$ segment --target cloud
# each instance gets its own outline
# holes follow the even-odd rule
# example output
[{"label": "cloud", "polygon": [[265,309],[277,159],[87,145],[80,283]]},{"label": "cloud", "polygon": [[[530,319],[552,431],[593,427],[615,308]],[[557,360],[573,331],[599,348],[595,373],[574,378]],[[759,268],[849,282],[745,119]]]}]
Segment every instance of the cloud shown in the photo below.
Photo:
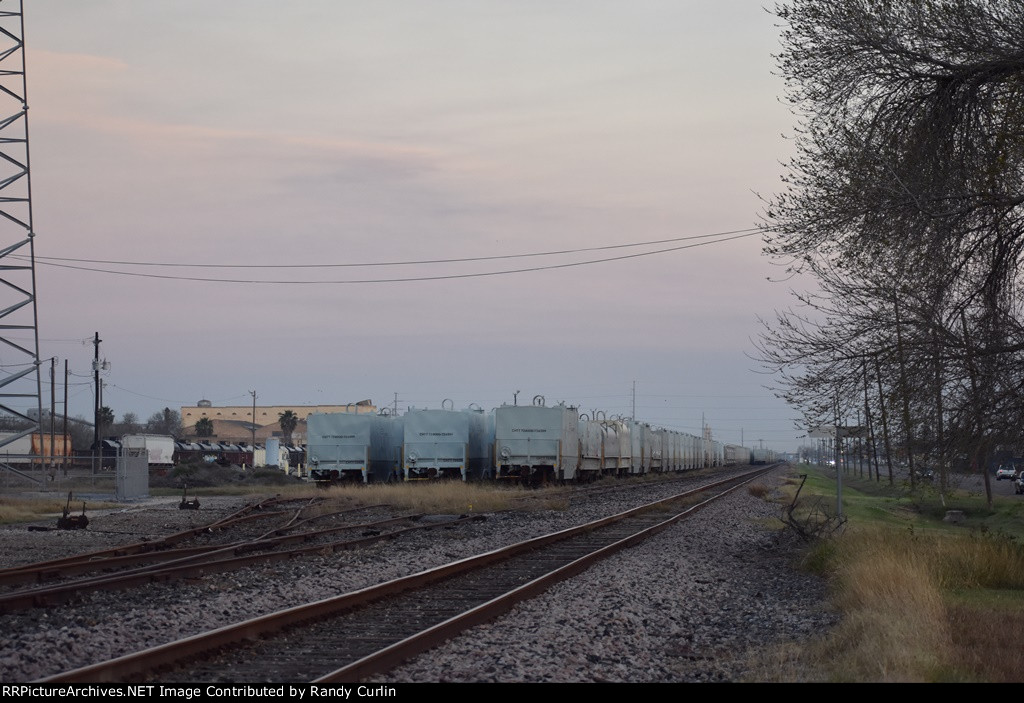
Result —
[{"label": "cloud", "polygon": [[[395,171],[416,172],[427,168],[446,156],[437,149],[396,141],[342,138],[317,134],[296,134],[294,124],[280,130],[241,128],[225,128],[181,120],[155,119],[144,115],[144,109],[122,109],[136,98],[133,94],[146,80],[136,68],[120,60],[96,55],[35,50],[29,53],[33,101],[32,119],[50,126],[70,128],[79,133],[93,133],[99,138],[114,136],[134,143],[126,146],[132,150],[142,149],[151,154],[164,150],[163,157],[184,159],[208,157],[220,159],[273,157],[314,164],[323,164],[349,161],[361,164],[391,164]],[[146,84],[142,91],[150,91],[154,88]]]}]

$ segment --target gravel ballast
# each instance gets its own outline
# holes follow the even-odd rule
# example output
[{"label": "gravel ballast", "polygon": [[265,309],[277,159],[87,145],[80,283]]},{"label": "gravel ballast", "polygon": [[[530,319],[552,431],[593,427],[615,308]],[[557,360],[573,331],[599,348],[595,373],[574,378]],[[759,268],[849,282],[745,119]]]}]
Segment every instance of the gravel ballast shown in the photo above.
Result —
[{"label": "gravel ballast", "polygon": [[[788,533],[766,525],[779,517],[781,506],[740,490],[643,544],[618,554],[487,625],[480,626],[378,679],[383,682],[482,681],[613,681],[630,682],[735,681],[747,678],[746,655],[751,648],[821,634],[836,620],[825,604],[824,585],[817,579],[792,568],[795,544]],[[116,592],[96,592],[63,606],[4,614],[5,637],[0,645],[0,681],[29,681],[311,600],[336,595],[648,502],[673,489],[653,483],[621,495],[571,500],[568,510],[493,514],[485,522],[419,533],[359,550],[314,556],[207,577]],[[162,535],[219,518],[242,504],[241,498],[205,498],[201,512],[177,511],[176,499],[94,517],[87,532],[27,532],[23,525],[0,530],[4,567],[134,541],[137,534]]]},{"label": "gravel ballast", "polygon": [[748,651],[784,641],[805,639],[823,634],[837,619],[827,606],[824,585],[819,579],[793,569],[797,546],[792,535],[763,526],[779,516],[779,506],[740,491],[708,508],[696,519],[682,521],[650,540],[598,564],[576,578],[555,586],[542,596],[523,603],[497,621],[479,627],[376,680],[390,682],[452,681],[469,682],[658,682],[736,681],[748,678]]}]

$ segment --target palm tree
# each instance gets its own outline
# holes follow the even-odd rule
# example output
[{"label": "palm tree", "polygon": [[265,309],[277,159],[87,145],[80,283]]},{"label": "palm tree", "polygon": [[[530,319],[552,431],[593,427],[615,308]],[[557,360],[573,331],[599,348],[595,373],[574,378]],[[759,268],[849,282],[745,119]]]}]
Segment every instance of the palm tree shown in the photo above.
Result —
[{"label": "palm tree", "polygon": [[115,420],[115,415],[113,410],[106,406],[101,406],[97,416],[98,433],[101,438],[111,427]]},{"label": "palm tree", "polygon": [[292,441],[292,434],[296,427],[298,422],[298,417],[292,410],[287,410],[279,414],[279,422],[285,441],[285,445],[291,445]]},{"label": "palm tree", "polygon": [[197,437],[208,438],[213,435],[214,427],[212,422],[213,421],[206,417],[202,417],[195,423],[195,433]]}]

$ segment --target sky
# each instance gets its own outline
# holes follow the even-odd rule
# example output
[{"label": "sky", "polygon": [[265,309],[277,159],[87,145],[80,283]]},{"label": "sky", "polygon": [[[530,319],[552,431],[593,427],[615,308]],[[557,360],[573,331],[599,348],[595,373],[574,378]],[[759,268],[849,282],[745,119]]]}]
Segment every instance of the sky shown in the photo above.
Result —
[{"label": "sky", "polygon": [[[184,0],[26,0],[24,9],[41,358],[67,359],[72,373],[69,413],[92,416],[92,334],[102,337],[104,405],[145,418],[161,409],[210,400],[216,405],[272,404],[342,404],[364,399],[397,407],[483,406],[544,399],[631,416],[646,422],[697,434],[703,417],[721,441],[786,450],[799,445],[796,413],[772,395],[753,355],[760,320],[791,304],[790,283],[772,282],[783,269],[761,254],[761,237],[679,239],[754,228],[766,198],[778,189],[794,126],[772,56],[779,51],[777,19],[750,0],[512,1]],[[701,246],[596,263],[568,265],[697,244]]]}]

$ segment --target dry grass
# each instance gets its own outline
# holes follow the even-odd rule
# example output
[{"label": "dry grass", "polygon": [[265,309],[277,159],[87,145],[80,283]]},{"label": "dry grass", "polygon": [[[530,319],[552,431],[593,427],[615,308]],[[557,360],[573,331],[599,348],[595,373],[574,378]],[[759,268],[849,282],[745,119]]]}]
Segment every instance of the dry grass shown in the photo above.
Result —
[{"label": "dry grass", "polygon": [[1012,612],[987,610],[965,605],[955,605],[950,608],[949,618],[953,637],[953,655],[958,664],[958,669],[966,674],[973,680],[987,682],[1024,682],[1024,611]]},{"label": "dry grass", "polygon": [[[188,496],[249,496],[263,498],[269,496],[278,496],[297,499],[310,498],[323,495],[323,491],[310,483],[296,483],[288,485],[271,485],[249,484],[224,485],[212,487],[200,486],[194,487],[190,485],[187,490]],[[181,496],[183,492],[181,487],[151,487],[150,492],[152,496]]]},{"label": "dry grass", "polygon": [[[512,510],[566,510],[569,504],[564,489],[554,487],[535,490],[511,486],[498,486],[448,481],[390,484],[352,485],[335,486],[325,490],[309,483],[275,486],[253,484],[212,487],[189,487],[187,496],[226,495],[265,497],[272,495],[293,499],[312,498],[326,498],[329,505],[322,507],[322,511],[338,510],[338,502],[346,507],[371,504],[387,504],[414,512],[448,514],[468,514]],[[67,495],[56,494],[53,498],[0,496],[0,524],[35,520],[42,516],[62,513]],[[157,488],[152,491],[152,495],[179,496],[183,493],[177,488]],[[87,502],[87,510],[115,508],[120,504],[101,502]],[[72,509],[81,511],[81,501],[73,498]]]},{"label": "dry grass", "polygon": [[941,587],[934,575],[931,560],[902,535],[871,531],[851,534],[840,544],[837,603],[847,615],[833,633],[824,649],[824,655],[840,664],[839,678],[866,681],[930,681],[950,661],[952,642]]},{"label": "dry grass", "polygon": [[998,589],[1006,588],[1019,589],[1024,588],[1024,551],[1016,542],[998,537],[975,537],[966,538],[921,540],[925,555],[935,567],[936,577],[943,589],[968,589],[975,588]]},{"label": "dry grass", "polygon": [[764,498],[769,495],[772,491],[770,487],[762,483],[753,483],[747,486],[747,490],[750,495],[760,498]]},{"label": "dry grass", "polygon": [[[33,521],[45,516],[61,515],[67,502],[66,496],[49,498],[0,496],[0,524],[4,524]],[[90,502],[86,501],[87,515],[89,510],[114,508],[118,505],[106,502]],[[71,514],[80,514],[82,506],[82,501],[73,498],[71,504]]]},{"label": "dry grass", "polygon": [[809,645],[795,642],[785,642],[778,645],[759,649],[748,653],[745,663],[748,672],[744,679],[745,682],[775,683],[794,683],[825,682],[829,680],[829,672],[817,667],[818,662],[809,654]]},{"label": "dry grass", "polygon": [[787,477],[776,487],[778,498],[778,502],[788,505],[792,503],[802,482],[799,478]]},{"label": "dry grass", "polygon": [[[827,672],[823,680],[885,682],[990,681],[1022,680],[1024,676],[1024,600],[1019,593],[1024,587],[1024,549],[1006,540],[938,535],[923,536],[890,528],[854,530],[832,543],[829,553],[835,603],[845,613],[840,624],[821,641],[760,654],[757,672],[776,671],[771,680],[807,680],[807,671]],[[1016,611],[988,596],[994,589],[1009,589],[1011,605],[1016,598]]]},{"label": "dry grass", "polygon": [[366,504],[388,504],[417,512],[441,514],[466,514],[492,512],[513,509],[559,509],[559,504],[564,507],[565,499],[554,489],[531,491],[515,488],[505,488],[455,481],[438,481],[392,484],[373,484],[366,486],[337,486],[327,489],[325,496],[349,502],[356,501]]}]

